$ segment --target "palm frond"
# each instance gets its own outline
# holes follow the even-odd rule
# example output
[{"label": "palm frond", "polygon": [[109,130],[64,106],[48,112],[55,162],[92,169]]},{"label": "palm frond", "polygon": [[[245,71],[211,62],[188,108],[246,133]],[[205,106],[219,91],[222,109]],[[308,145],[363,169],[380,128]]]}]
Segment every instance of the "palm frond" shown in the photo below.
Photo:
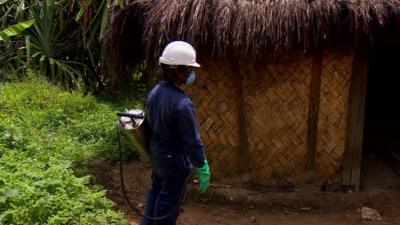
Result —
[{"label": "palm frond", "polygon": [[25,21],[24,21],[17,24],[11,26],[1,31],[0,32],[0,41],[6,40],[7,39],[13,36],[19,35],[20,34],[25,30],[29,28],[33,25],[35,20],[33,19]]}]

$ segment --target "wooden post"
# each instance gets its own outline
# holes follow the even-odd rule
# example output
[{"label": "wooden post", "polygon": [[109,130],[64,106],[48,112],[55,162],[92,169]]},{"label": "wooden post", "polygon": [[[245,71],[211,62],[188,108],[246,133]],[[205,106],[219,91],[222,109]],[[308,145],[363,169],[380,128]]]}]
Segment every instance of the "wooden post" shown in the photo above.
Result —
[{"label": "wooden post", "polygon": [[369,52],[369,48],[357,47],[353,61],[352,72],[349,100],[349,104],[345,150],[343,168],[343,185],[354,187],[355,191],[358,191],[360,187],[360,179],[362,151],[363,145],[364,123],[365,98],[366,90],[368,68]]},{"label": "wooden post", "polygon": [[307,155],[305,180],[308,184],[313,181],[315,176],[315,170],[316,152],[318,124],[319,112],[320,100],[321,80],[323,57],[323,48],[320,46],[312,56],[312,71],[310,85],[309,103],[308,112],[308,122],[307,145]]},{"label": "wooden post", "polygon": [[241,72],[240,67],[238,62],[232,61],[232,64],[233,78],[236,84],[235,86],[237,95],[238,104],[239,110],[238,108],[239,115],[238,113],[239,141],[239,150],[238,155],[241,174],[241,182],[249,182],[251,179],[250,158],[248,138],[247,125],[248,122],[245,108],[245,104],[243,92],[243,76]]}]

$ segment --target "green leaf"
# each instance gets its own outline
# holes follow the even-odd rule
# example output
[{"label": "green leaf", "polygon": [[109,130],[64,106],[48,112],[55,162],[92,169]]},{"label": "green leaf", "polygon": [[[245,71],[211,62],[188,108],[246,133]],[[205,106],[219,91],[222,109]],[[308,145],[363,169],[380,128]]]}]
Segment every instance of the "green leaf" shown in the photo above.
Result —
[{"label": "green leaf", "polygon": [[104,6],[103,13],[101,19],[100,37],[100,41],[101,40],[103,39],[105,30],[108,22],[109,10],[109,0],[108,0],[106,5]]},{"label": "green leaf", "polygon": [[11,214],[11,212],[9,211],[5,211],[4,213],[0,214],[0,223],[3,221],[5,217]]},{"label": "green leaf", "polygon": [[17,189],[9,189],[5,194],[6,197],[10,197],[15,196],[19,194],[19,190]]},{"label": "green leaf", "polygon": [[21,34],[22,32],[30,27],[34,24],[35,20],[31,19],[31,20],[24,21],[15,25],[13,25],[7,28],[2,31],[0,31],[0,41],[6,40],[7,39],[13,36]]},{"label": "green leaf", "polygon": [[[8,197],[6,196],[0,196],[0,203],[5,203],[7,201]],[[1,221],[1,220],[0,219],[0,221]]]},{"label": "green leaf", "polygon": [[75,20],[78,21],[80,20],[83,15],[85,11],[85,9],[84,8],[80,8],[80,9],[77,15],[76,16]]}]

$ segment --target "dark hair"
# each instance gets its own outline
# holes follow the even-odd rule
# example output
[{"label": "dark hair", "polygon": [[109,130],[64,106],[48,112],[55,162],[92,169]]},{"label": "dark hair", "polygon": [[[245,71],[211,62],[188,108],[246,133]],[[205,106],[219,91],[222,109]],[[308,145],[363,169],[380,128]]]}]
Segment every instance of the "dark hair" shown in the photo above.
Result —
[{"label": "dark hair", "polygon": [[188,70],[190,70],[190,67],[186,66],[174,66],[166,65],[162,64],[161,66],[163,73],[162,77],[165,81],[173,83],[176,83],[177,79],[176,81],[177,76],[181,73],[187,73]]},{"label": "dark hair", "polygon": [[177,67],[174,67],[167,65],[162,64],[161,67],[163,72],[162,77],[164,80],[169,82],[174,83],[175,80],[177,75]]}]

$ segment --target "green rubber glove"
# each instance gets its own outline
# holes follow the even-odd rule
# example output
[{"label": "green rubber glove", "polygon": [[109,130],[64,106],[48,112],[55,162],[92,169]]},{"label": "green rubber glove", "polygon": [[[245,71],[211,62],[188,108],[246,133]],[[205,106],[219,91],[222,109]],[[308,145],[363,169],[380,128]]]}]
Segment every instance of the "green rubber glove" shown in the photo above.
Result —
[{"label": "green rubber glove", "polygon": [[197,172],[199,176],[199,190],[202,194],[203,193],[208,189],[210,181],[211,175],[208,162],[206,159],[204,166],[200,168],[196,168]]}]

